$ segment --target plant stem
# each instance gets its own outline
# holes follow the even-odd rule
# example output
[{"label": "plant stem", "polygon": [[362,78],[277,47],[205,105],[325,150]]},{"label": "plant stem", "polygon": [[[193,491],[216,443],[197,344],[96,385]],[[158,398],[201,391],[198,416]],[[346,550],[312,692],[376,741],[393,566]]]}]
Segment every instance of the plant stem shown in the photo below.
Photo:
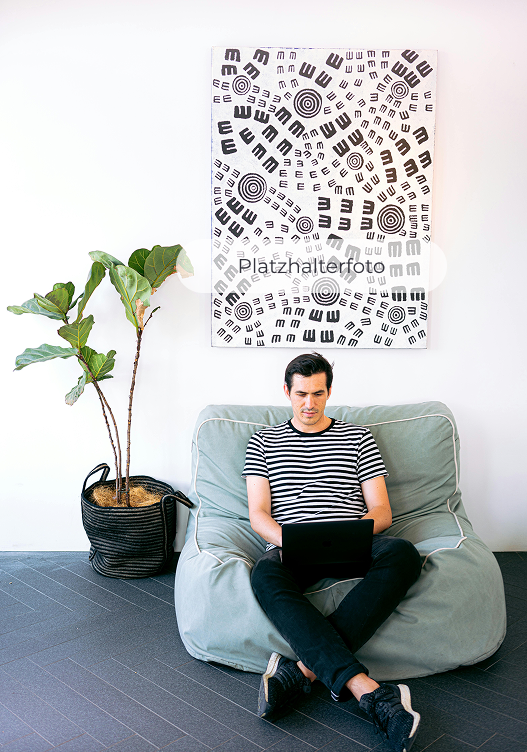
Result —
[{"label": "plant stem", "polygon": [[125,485],[125,496],[127,506],[130,506],[130,494],[129,479],[130,459],[131,437],[132,408],[137,369],[140,355],[141,343],[143,331],[139,326],[137,329],[137,345],[129,397],[128,419],[127,436],[126,474]]},{"label": "plant stem", "polygon": [[[84,357],[80,353],[76,356],[85,366],[92,379],[92,382],[96,390],[101,403],[103,414],[107,428],[109,437],[114,455],[116,474],[116,500],[119,504],[122,490],[122,470],[121,466],[122,460],[121,450],[118,430],[115,418],[111,409],[90,367]],[[116,450],[106,411],[107,410],[111,418],[114,427],[115,439],[117,446]]]}]

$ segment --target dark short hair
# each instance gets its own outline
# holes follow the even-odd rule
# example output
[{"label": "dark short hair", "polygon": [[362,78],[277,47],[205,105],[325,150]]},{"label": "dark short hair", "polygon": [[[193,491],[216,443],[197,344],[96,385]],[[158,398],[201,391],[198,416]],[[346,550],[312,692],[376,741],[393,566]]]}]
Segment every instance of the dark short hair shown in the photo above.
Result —
[{"label": "dark short hair", "polygon": [[298,356],[291,361],[286,368],[284,380],[289,392],[292,386],[293,376],[297,374],[304,377],[308,377],[320,373],[326,373],[326,384],[328,391],[331,387],[333,379],[333,366],[323,356],[316,352],[309,354],[303,354]]}]

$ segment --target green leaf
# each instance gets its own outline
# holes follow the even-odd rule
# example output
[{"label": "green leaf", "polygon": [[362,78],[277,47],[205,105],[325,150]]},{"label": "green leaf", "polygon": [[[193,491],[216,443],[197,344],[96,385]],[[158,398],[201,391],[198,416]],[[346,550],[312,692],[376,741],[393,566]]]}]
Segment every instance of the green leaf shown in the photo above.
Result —
[{"label": "green leaf", "polygon": [[194,269],[187,255],[185,250],[182,248],[178,257],[177,262],[177,270],[181,277],[186,278],[194,275]]},{"label": "green leaf", "polygon": [[81,353],[90,368],[89,372],[81,360],[81,364],[86,374],[86,382],[90,384],[93,380],[90,371],[94,375],[96,382],[113,377],[108,375],[115,365],[115,350],[111,350],[105,355],[97,352],[91,348],[87,347],[83,347]]},{"label": "green leaf", "polygon": [[105,360],[102,366],[98,372],[98,379],[101,380],[105,378],[112,378],[109,373],[113,368],[115,364],[115,360],[116,350],[111,350],[105,355]]},{"label": "green leaf", "polygon": [[137,301],[144,307],[148,307],[150,303],[151,287],[147,279],[131,268],[123,265],[110,267],[110,279],[119,293],[124,306],[127,318],[137,328],[142,327],[137,315],[138,306]]},{"label": "green leaf", "polygon": [[45,297],[34,292],[34,296],[42,307],[48,311],[58,315],[65,321],[69,302],[69,292],[64,288],[60,288],[60,289],[52,291],[45,296]]},{"label": "green leaf", "polygon": [[81,297],[78,308],[78,312],[76,322],[80,321],[85,307],[89,299],[97,287],[105,276],[106,272],[104,265],[96,260],[92,265],[86,283],[84,293]]},{"label": "green leaf", "polygon": [[93,326],[94,320],[93,315],[91,315],[86,318],[72,324],[66,325],[62,327],[58,330],[58,334],[69,342],[74,347],[78,350],[85,346],[90,332]]},{"label": "green leaf", "polygon": [[150,283],[153,289],[157,289],[168,276],[177,272],[177,263],[178,257],[183,248],[179,245],[168,247],[163,247],[156,245],[151,251],[144,265],[144,275]]},{"label": "green leaf", "polygon": [[53,291],[60,289],[66,289],[68,293],[69,299],[68,304],[68,308],[71,307],[71,301],[75,292],[75,288],[72,282],[68,282],[66,283],[56,283],[53,287]]},{"label": "green leaf", "polygon": [[24,313],[29,313],[42,315],[55,320],[63,320],[64,318],[62,314],[49,311],[42,307],[36,298],[33,298],[23,303],[21,306],[8,306],[7,310],[17,315],[20,315]]},{"label": "green leaf", "polygon": [[21,354],[17,356],[15,363],[15,370],[19,370],[31,364],[45,361],[57,358],[69,358],[76,355],[77,351],[72,348],[65,348],[44,344],[36,348],[28,348]]},{"label": "green leaf", "polygon": [[77,401],[84,391],[85,386],[87,382],[86,379],[86,373],[83,373],[79,378],[76,386],[66,394],[65,399],[67,405],[71,406]]},{"label": "green leaf", "polygon": [[145,262],[151,251],[147,249],[142,248],[133,252],[128,261],[128,265],[136,271],[142,276],[145,276],[144,266],[145,268]]},{"label": "green leaf", "polygon": [[100,251],[89,252],[89,256],[95,261],[102,263],[105,267],[109,269],[114,266],[122,265],[122,262],[110,255]]},{"label": "green leaf", "polygon": [[62,312],[64,316],[67,314],[71,300],[70,292],[67,287],[59,287],[46,294],[45,298],[53,304]]}]

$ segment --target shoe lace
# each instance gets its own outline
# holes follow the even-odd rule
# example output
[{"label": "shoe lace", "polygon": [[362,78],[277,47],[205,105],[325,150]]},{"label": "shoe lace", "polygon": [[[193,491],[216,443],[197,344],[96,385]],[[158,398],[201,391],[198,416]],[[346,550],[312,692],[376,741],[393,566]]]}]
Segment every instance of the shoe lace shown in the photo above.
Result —
[{"label": "shoe lace", "polygon": [[[298,689],[299,685],[299,676],[300,670],[294,663],[291,665],[285,665],[280,672],[281,683],[286,691],[292,689]],[[302,684],[302,690],[307,693],[311,690],[311,682],[302,674],[303,683]]]},{"label": "shoe lace", "polygon": [[382,733],[387,740],[388,738],[387,728],[389,720],[395,714],[393,713],[403,709],[403,707],[397,698],[391,692],[385,698],[379,699],[376,702],[374,708],[373,721],[376,733]]}]

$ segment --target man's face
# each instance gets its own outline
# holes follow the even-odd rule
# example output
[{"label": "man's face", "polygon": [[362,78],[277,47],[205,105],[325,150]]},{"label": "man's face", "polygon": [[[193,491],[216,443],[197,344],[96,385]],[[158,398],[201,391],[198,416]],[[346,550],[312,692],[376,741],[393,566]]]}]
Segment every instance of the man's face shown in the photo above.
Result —
[{"label": "man's face", "polygon": [[294,427],[303,432],[315,432],[324,430],[328,424],[329,420],[324,413],[326,403],[332,391],[326,388],[326,373],[320,373],[305,377],[298,374],[293,375],[291,390],[286,389],[288,385],[284,385],[285,394],[291,401],[293,412],[292,422]]}]

